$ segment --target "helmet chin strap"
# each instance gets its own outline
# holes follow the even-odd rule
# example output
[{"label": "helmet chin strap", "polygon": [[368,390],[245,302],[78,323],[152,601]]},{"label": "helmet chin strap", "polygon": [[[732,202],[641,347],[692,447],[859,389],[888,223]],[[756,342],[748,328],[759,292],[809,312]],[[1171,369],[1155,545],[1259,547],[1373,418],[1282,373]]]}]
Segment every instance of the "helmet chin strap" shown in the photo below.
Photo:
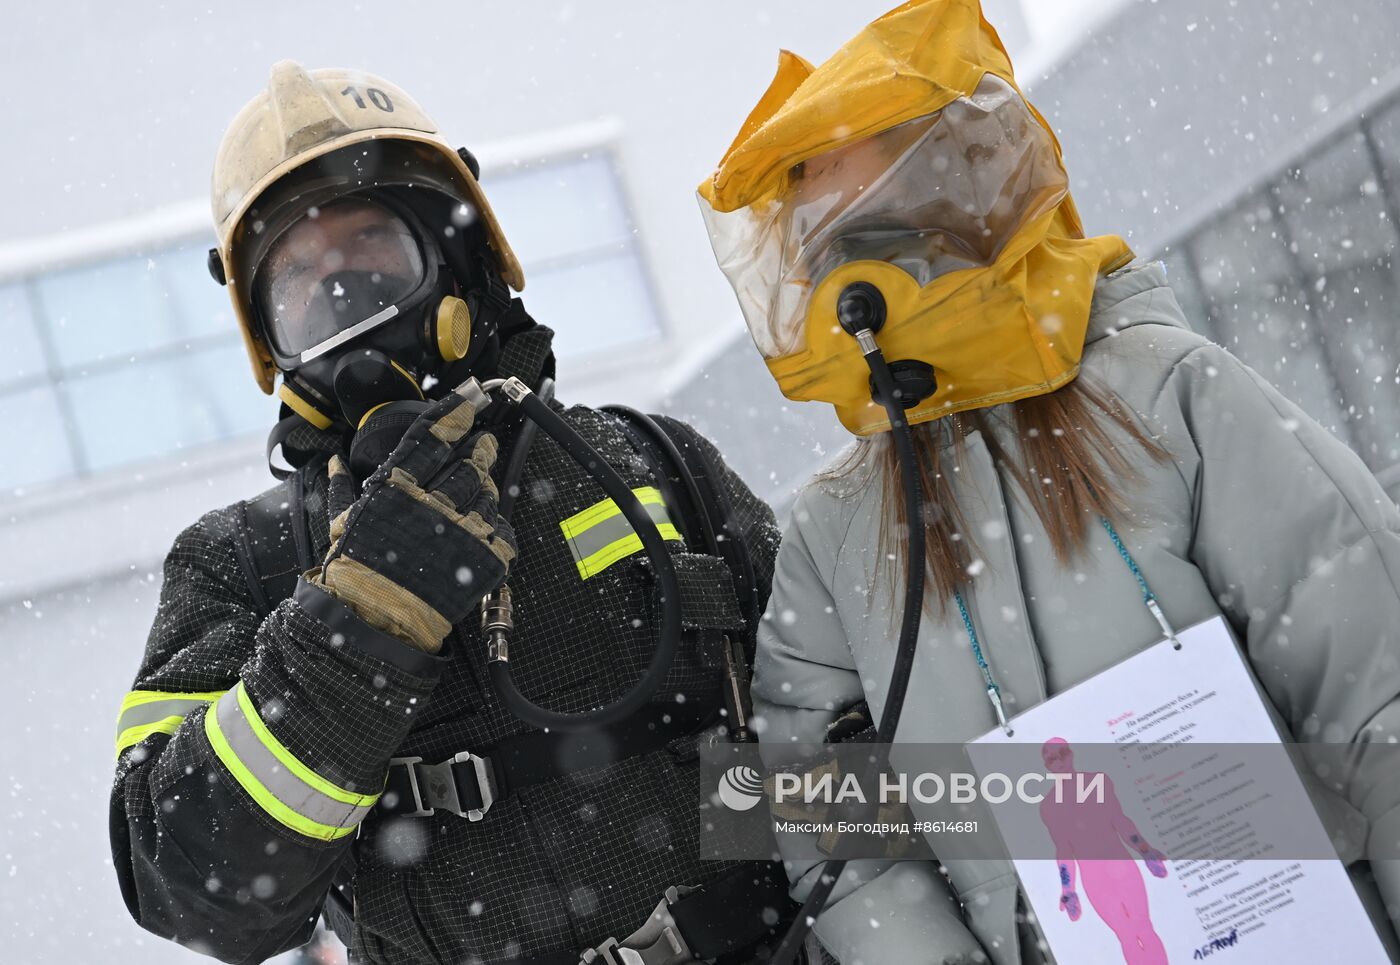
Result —
[{"label": "helmet chin strap", "polygon": [[344,434],[333,429],[319,430],[299,415],[289,414],[280,419],[270,432],[266,443],[265,452],[270,473],[277,479],[283,479],[315,457],[319,453],[329,453],[343,447]]}]

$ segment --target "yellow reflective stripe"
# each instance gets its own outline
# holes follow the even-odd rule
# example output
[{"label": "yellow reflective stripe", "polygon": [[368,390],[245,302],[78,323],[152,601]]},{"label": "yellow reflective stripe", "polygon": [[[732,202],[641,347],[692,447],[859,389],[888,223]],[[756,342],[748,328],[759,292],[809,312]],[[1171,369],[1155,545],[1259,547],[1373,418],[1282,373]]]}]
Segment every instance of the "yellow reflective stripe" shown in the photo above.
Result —
[{"label": "yellow reflective stripe", "polygon": [[122,731],[116,739],[116,752],[118,756],[129,747],[156,733],[173,734],[185,717],[171,716],[152,723],[134,726]]},{"label": "yellow reflective stripe", "polygon": [[125,696],[120,707],[116,727],[115,749],[118,757],[129,747],[156,733],[171,734],[189,713],[218,699],[226,691],[208,692],[182,692],[135,690]]},{"label": "yellow reflective stripe", "polygon": [[259,806],[281,824],[305,836],[329,842],[351,834],[380,795],[363,795],[340,788],[311,771],[267,730],[241,683],[208,710],[204,722],[205,732],[217,757]]},{"label": "yellow reflective stripe", "polygon": [[[572,539],[602,521],[621,514],[621,510],[612,499],[608,498],[564,520],[560,524],[565,536]],[[665,505],[662,495],[656,487],[643,487],[632,490],[634,494],[642,504]]]},{"label": "yellow reflective stripe", "polygon": [[171,700],[198,700],[206,702],[211,702],[222,696],[227,691],[201,692],[179,692],[135,690],[129,692],[124,698],[121,705],[119,716],[134,707],[149,703]]},{"label": "yellow reflective stripe", "polygon": [[[619,560],[640,552],[643,548],[641,538],[634,532],[611,543],[592,554],[577,561],[577,568],[582,578],[586,579],[600,572]],[[662,523],[656,527],[664,540],[680,540],[681,536],[672,524]]]},{"label": "yellow reflective stripe", "polygon": [[[562,521],[560,526],[581,577],[586,580],[616,562],[643,550],[640,538],[613,499],[605,499]],[[657,488],[647,486],[632,490],[656,525],[663,539],[678,540],[683,539],[672,523],[663,496]]]},{"label": "yellow reflective stripe", "polygon": [[374,805],[380,794],[360,794],[340,788],[314,772],[292,754],[266,727],[241,682],[236,688],[236,696],[246,719],[258,740],[269,749],[282,765],[292,774],[319,793],[336,801],[358,807]]},{"label": "yellow reflective stripe", "polygon": [[356,826],[336,828],[323,825],[306,818],[284,805],[263,786],[242,764],[229,746],[218,725],[215,712],[207,712],[205,718],[205,731],[216,754],[241,785],[263,809],[282,824],[307,836],[321,840],[335,840],[354,831]]}]

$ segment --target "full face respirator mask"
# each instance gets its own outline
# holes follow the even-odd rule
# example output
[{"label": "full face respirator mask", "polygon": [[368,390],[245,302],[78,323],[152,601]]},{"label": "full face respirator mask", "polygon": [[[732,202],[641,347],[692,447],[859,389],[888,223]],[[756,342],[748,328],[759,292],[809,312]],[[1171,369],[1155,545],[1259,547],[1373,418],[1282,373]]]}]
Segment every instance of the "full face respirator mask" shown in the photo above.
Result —
[{"label": "full face respirator mask", "polygon": [[420,384],[459,362],[467,368],[487,343],[498,313],[477,285],[463,295],[443,251],[414,209],[393,191],[341,195],[321,204],[302,205],[263,224],[258,240],[247,247],[252,313],[278,368],[285,374],[278,395],[296,415],[322,430],[336,424],[355,432],[350,455],[352,472],[361,479],[379,465],[427,403]]}]

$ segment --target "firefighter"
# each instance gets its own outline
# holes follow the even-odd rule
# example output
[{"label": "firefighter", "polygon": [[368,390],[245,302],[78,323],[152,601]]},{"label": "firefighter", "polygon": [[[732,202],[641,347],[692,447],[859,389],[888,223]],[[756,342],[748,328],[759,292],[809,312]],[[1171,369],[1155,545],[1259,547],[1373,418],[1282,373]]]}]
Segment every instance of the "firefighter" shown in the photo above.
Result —
[{"label": "firefighter", "polygon": [[[552,381],[551,333],[524,310],[522,272],[479,184],[472,154],[452,148],[409,95],[380,77],[282,62],[228,129],[214,165],[212,203],[218,241],[209,269],[228,288],[259,388],[282,399],[282,415],[268,442],[283,478],[263,495],[209,512],[178,535],[165,563],[159,606],[135,680],[121,707],[110,820],[114,863],[129,912],[147,930],[228,962],[258,962],[307,942],[323,912],[359,962],[747,962],[772,936],[787,897],[780,868],[698,858],[697,743],[731,731],[734,656],[751,661],[756,618],[766,602],[778,536],[771,511],[723,463],[713,445],[680,422],[656,419],[690,459],[702,462],[732,553],[725,559],[688,541],[674,491],[633,420],[613,412],[549,404],[629,485],[670,549],[681,599],[662,599],[637,533],[590,475],[556,441],[453,391],[468,379],[515,378],[547,398]],[[633,688],[654,652],[660,608],[678,605],[685,634],[666,675],[641,713],[589,731],[539,730],[510,715],[491,683],[477,609],[508,587],[514,605],[509,664],[514,684],[531,701],[567,714],[596,710]]]}]

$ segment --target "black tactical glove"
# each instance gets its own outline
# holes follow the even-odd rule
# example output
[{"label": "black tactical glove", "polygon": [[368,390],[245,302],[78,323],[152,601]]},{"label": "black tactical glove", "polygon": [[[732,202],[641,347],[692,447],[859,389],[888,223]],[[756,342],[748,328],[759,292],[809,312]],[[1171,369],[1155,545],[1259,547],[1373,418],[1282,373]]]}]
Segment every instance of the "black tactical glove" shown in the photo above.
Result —
[{"label": "black tactical glove", "polygon": [[322,568],[308,576],[353,609],[364,621],[426,651],[437,652],[450,629],[478,606],[482,598],[502,583],[515,553],[514,535],[507,522],[498,518],[498,489],[489,474],[497,456],[497,439],[487,431],[469,434],[475,418],[475,408],[455,391],[421,414],[385,462],[365,482],[362,495],[356,500],[352,476],[338,456],[331,459],[329,489],[331,547]]}]

